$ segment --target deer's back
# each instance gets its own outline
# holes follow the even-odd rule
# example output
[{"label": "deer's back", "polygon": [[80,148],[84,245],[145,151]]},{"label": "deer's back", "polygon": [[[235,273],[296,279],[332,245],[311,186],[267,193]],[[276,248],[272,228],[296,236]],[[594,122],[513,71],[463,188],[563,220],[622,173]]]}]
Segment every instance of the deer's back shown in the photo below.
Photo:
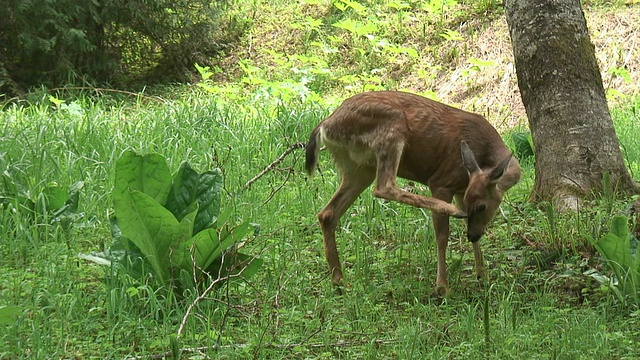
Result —
[{"label": "deer's back", "polygon": [[398,174],[402,177],[429,185],[446,186],[463,189],[467,184],[468,176],[461,162],[460,142],[465,139],[481,161],[479,165],[483,167],[492,167],[510,153],[492,125],[482,116],[468,112],[410,93],[386,91],[361,93],[348,99],[320,124],[322,140],[338,162],[346,156],[361,166],[375,166],[375,156],[389,146],[404,146]]}]

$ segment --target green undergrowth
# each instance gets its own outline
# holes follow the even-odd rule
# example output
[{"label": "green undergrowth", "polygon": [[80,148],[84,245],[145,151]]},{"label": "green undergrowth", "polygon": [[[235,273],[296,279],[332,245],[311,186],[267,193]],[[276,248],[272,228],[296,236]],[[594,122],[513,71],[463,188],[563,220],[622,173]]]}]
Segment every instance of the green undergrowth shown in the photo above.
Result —
[{"label": "green undergrowth", "polygon": [[[346,0],[308,0],[289,2],[276,0],[268,2],[253,2],[245,4],[244,8],[251,9],[251,28],[219,66],[209,70],[214,86],[209,87],[213,93],[230,98],[273,97],[281,99],[299,98],[306,102],[334,104],[336,98],[362,91],[403,88],[405,79],[413,79],[410,83],[421,82],[421,88],[428,89],[434,85],[438,76],[445,71],[460,67],[466,69],[463,73],[464,81],[470,81],[473,73],[494,65],[489,59],[474,58],[465,40],[472,39],[494,19],[503,14],[501,1],[490,0],[472,1],[466,0],[392,1],[370,2]],[[436,92],[424,90],[425,95],[436,97]],[[273,16],[273,8],[277,8],[278,16]]]},{"label": "green undergrowth", "polygon": [[[3,207],[0,211],[0,359],[119,358],[164,354],[173,349],[182,349],[184,358],[278,358],[581,358],[637,358],[640,335],[640,311],[631,305],[621,304],[608,286],[600,283],[594,275],[613,275],[588,241],[608,233],[612,216],[625,214],[628,201],[604,198],[593,202],[578,213],[558,214],[547,206],[527,202],[533,183],[533,158],[523,159],[524,179],[508,193],[501,209],[483,242],[490,282],[485,284],[474,280],[472,249],[465,239],[463,222],[454,219],[448,259],[453,295],[443,300],[431,297],[436,274],[435,243],[429,212],[376,199],[366,190],[343,218],[337,241],[345,267],[346,286],[342,295],[336,295],[328,278],[316,214],[336,189],[338,178],[327,154],[321,153],[318,174],[309,180],[303,172],[303,152],[296,144],[306,141],[311,128],[329,113],[325,106],[241,103],[220,105],[214,96],[188,91],[182,98],[174,100],[141,97],[136,103],[115,97],[91,98],[80,95],[57,105],[45,99],[29,106],[11,105],[0,111],[0,171],[34,201],[53,183],[66,188],[82,180],[75,216],[65,228],[46,212],[35,218],[27,213]],[[141,279],[82,260],[77,254],[109,249],[113,243],[109,222],[116,161],[126,150],[163,155],[172,174],[186,161],[199,173],[219,167],[223,175],[221,207],[231,211],[230,220],[237,224],[248,221],[259,225],[259,232],[242,243],[243,252],[261,258],[265,264],[247,282],[232,282],[202,296],[197,289],[175,298],[160,291],[151,279]],[[632,135],[638,120],[637,101],[612,110],[626,160],[637,179],[637,139]],[[251,180],[288,149],[290,153],[259,178]],[[416,184],[414,190],[424,194],[429,190]],[[513,147],[509,133],[504,138]]]},{"label": "green undergrowth", "polygon": [[[254,1],[239,0],[238,10],[250,25],[245,33],[214,66],[208,69],[206,88],[215,95],[230,101],[296,100],[306,104],[317,103],[332,106],[348,95],[371,90],[408,90],[451,103],[463,103],[468,107],[477,107],[480,112],[491,111],[498,120],[513,119],[514,106],[507,101],[515,83],[506,86],[513,70],[506,64],[512,64],[504,15],[503,0],[411,0],[365,1],[348,0]],[[614,59],[628,51],[622,47],[612,47],[610,52],[599,55],[610,58],[611,63],[604,63],[602,71],[611,84],[613,79],[624,79],[625,86],[608,86],[607,90],[612,98],[633,96],[631,73]],[[605,17],[616,10],[634,6],[629,0],[603,1],[584,1],[584,10],[593,16],[592,21]],[[195,66],[202,73],[203,67]]]}]

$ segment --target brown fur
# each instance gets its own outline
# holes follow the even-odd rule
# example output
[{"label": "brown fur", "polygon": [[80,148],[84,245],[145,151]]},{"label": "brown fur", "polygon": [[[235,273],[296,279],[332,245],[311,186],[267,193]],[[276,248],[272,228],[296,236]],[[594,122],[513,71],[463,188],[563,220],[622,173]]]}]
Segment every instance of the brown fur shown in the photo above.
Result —
[{"label": "brown fur", "polygon": [[[393,200],[432,211],[438,249],[438,267],[436,285],[441,294],[449,293],[445,256],[449,233],[449,216],[468,217],[468,237],[473,243],[477,275],[485,276],[481,250],[477,243],[501,202],[502,194],[520,179],[520,168],[495,129],[482,116],[457,109],[414,94],[399,92],[367,92],[349,98],[313,130],[306,151],[306,169],[311,175],[316,167],[319,144],[324,143],[332,156],[341,176],[341,184],[329,202],[317,215],[323,232],[325,253],[334,285],[340,284],[343,276],[335,242],[335,231],[339,219],[360,194],[375,180],[374,195],[383,199]],[[422,183],[431,187],[432,197],[415,195],[397,187],[396,176]],[[462,211],[450,203],[455,196]]]}]

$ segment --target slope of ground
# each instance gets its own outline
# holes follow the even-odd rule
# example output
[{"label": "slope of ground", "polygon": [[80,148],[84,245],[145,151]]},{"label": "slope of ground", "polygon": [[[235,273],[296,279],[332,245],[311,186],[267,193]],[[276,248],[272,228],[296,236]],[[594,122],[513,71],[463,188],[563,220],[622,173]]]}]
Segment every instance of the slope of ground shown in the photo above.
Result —
[{"label": "slope of ground", "polygon": [[[452,1],[454,5],[434,15],[433,10],[420,3],[408,3],[412,11],[394,11],[390,1],[357,10],[351,1],[352,7],[340,12],[332,2],[304,0],[290,4],[275,4],[271,2],[256,2],[252,29],[229,57],[224,60],[221,81],[252,83],[246,78],[261,76],[264,81],[288,81],[292,79],[303,82],[312,77],[319,94],[339,100],[353,93],[371,89],[395,89],[427,94],[441,101],[484,114],[499,128],[526,125],[525,114],[518,90],[510,39],[504,14],[499,4],[485,9]],[[638,42],[638,25],[640,21],[640,7],[635,0],[613,6],[586,4],[584,9],[608,96],[613,103],[639,94],[638,78],[640,69]],[[387,58],[379,48],[367,48],[366,36],[358,37],[335,28],[335,23],[346,19],[366,24],[368,20],[376,26],[376,39],[390,40],[399,49],[415,49],[418,55],[412,57],[400,52]],[[299,74],[305,71],[317,72],[305,77]]]}]

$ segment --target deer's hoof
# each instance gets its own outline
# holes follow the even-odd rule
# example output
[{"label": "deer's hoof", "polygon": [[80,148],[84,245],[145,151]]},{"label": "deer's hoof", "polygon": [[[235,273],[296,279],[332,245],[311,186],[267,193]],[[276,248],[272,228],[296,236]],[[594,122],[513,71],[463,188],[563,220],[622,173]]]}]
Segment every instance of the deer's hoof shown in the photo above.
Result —
[{"label": "deer's hoof", "polygon": [[436,285],[436,287],[433,292],[432,295],[434,298],[443,299],[447,297],[448,297],[451,292],[449,287],[447,286],[449,285]]},{"label": "deer's hoof", "polygon": [[460,219],[464,219],[468,217],[468,215],[464,212],[460,210],[459,209],[456,213],[452,214],[452,217]]}]

